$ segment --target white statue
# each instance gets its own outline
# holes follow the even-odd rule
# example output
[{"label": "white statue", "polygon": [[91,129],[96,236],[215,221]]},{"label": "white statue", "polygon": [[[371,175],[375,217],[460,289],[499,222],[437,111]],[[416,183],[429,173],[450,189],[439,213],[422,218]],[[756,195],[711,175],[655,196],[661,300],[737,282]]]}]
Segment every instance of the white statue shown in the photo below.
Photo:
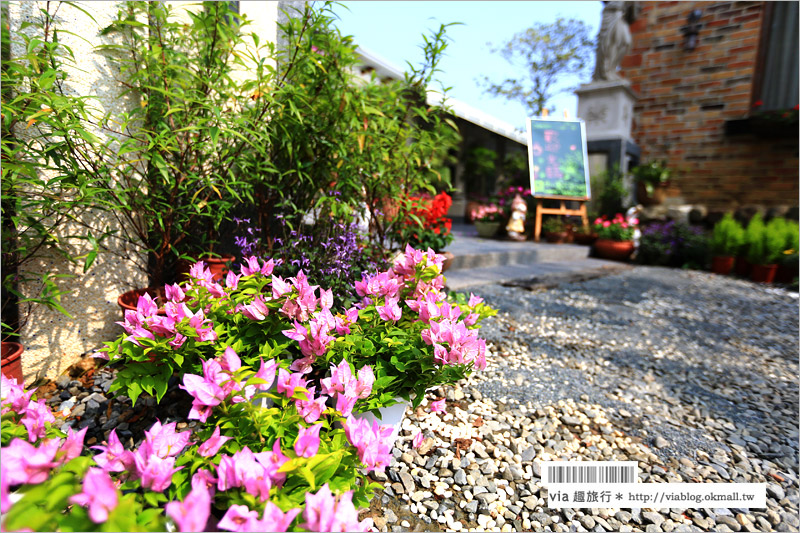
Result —
[{"label": "white statue", "polygon": [[609,1],[605,3],[602,14],[601,25],[597,37],[596,60],[593,81],[600,81],[617,80],[621,78],[616,71],[625,55],[630,49],[632,42],[631,34],[628,24],[635,19],[635,9],[634,2]]},{"label": "white statue", "polygon": [[527,209],[527,205],[524,199],[517,193],[512,201],[511,205],[512,211],[509,222],[506,227],[509,237],[515,240],[523,241],[526,239],[525,230],[525,224]]}]

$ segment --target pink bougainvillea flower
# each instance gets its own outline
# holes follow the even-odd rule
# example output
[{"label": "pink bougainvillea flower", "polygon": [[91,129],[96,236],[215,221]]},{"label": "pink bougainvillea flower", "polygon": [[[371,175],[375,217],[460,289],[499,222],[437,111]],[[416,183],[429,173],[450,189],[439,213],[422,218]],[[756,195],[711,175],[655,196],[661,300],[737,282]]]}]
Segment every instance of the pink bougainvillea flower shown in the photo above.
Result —
[{"label": "pink bougainvillea flower", "polygon": [[212,457],[217,454],[224,443],[231,439],[232,437],[220,436],[220,427],[216,426],[211,436],[204,442],[198,446],[197,453],[204,457]]},{"label": "pink bougainvillea flower", "polygon": [[333,305],[333,294],[331,289],[326,290],[321,290],[319,300],[320,308],[330,310]]},{"label": "pink bougainvillea flower", "polygon": [[358,397],[343,393],[337,393],[336,409],[341,415],[346,417],[350,415],[355,404],[358,399]]},{"label": "pink bougainvillea flower", "polygon": [[319,434],[323,424],[316,424],[308,428],[300,426],[298,436],[294,446],[295,453],[301,457],[310,458],[317,454],[320,444]]},{"label": "pink bougainvillea flower", "polygon": [[236,352],[229,346],[225,348],[222,356],[218,357],[221,368],[226,371],[233,373],[240,369],[242,365],[241,360]]},{"label": "pink bougainvillea flower", "polygon": [[144,457],[141,448],[134,453],[136,474],[141,480],[142,487],[157,492],[162,492],[169,487],[172,481],[172,475],[176,472],[184,468],[183,466],[176,468],[174,466],[175,457],[162,458],[154,454]]},{"label": "pink bougainvillea flower", "polygon": [[338,365],[331,365],[330,369],[331,373],[330,377],[321,379],[321,389],[324,394],[332,395],[337,392],[343,393],[350,390],[354,389],[356,380],[353,376],[351,368],[348,362],[343,358]]},{"label": "pink bougainvillea flower", "polygon": [[304,418],[307,423],[314,423],[320,418],[326,409],[327,396],[315,397],[316,388],[311,386],[308,390],[308,400],[296,400],[295,403],[298,413]]},{"label": "pink bougainvillea flower", "polygon": [[29,404],[30,400],[36,389],[25,391],[24,386],[17,383],[15,378],[7,378],[4,374],[0,374],[2,377],[2,382],[0,382],[0,396],[2,404],[2,413],[4,414],[9,411],[13,411],[18,414],[23,414]]},{"label": "pink bougainvillea flower", "polygon": [[64,464],[79,456],[82,452],[85,435],[88,431],[88,427],[86,427],[77,432],[73,431],[72,428],[68,428],[67,435],[57,455],[59,464]]},{"label": "pink bougainvillea flower", "polygon": [[284,513],[278,506],[268,501],[266,505],[262,519],[255,522],[253,531],[286,532],[295,518],[301,511],[301,509],[290,509]]},{"label": "pink bougainvillea flower", "polygon": [[272,483],[277,486],[281,487],[286,478],[286,474],[278,471],[282,465],[290,459],[284,454],[281,449],[280,438],[273,443],[272,451],[264,451],[255,454],[256,460],[265,467]]},{"label": "pink bougainvillea flower", "polygon": [[277,361],[273,359],[266,363],[260,358],[260,365],[259,369],[254,376],[256,378],[264,381],[264,383],[255,384],[255,389],[263,391],[268,391],[273,385],[275,378],[276,370],[278,367]]},{"label": "pink bougainvillea flower", "polygon": [[375,306],[381,320],[395,322],[401,319],[402,312],[398,304],[398,300],[395,298],[386,297],[385,305],[381,306]]},{"label": "pink bougainvillea flower", "polygon": [[57,439],[51,439],[44,441],[37,447],[22,439],[16,438],[10,442],[8,446],[2,449],[3,484],[13,485],[25,483],[32,484],[38,484],[46,481],[52,469],[58,465],[55,459],[60,444]]},{"label": "pink bougainvillea flower", "polygon": [[217,486],[218,480],[208,469],[200,469],[192,476],[191,487],[196,490],[204,489],[209,491],[212,497]]},{"label": "pink bougainvillea flower", "polygon": [[165,293],[167,299],[173,302],[180,302],[184,301],[185,297],[185,293],[182,289],[178,283],[170,285],[170,284],[165,285]]},{"label": "pink bougainvillea flower", "polygon": [[257,273],[261,273],[261,264],[259,260],[256,256],[252,256],[245,259],[244,263],[241,267],[241,272],[242,276],[249,276]]},{"label": "pink bougainvillea flower", "polygon": [[191,374],[184,374],[183,383],[180,387],[188,392],[194,399],[192,404],[192,408],[188,416],[189,419],[197,419],[204,423],[210,414],[212,408],[218,405],[224,400],[227,395],[220,386],[204,377]]},{"label": "pink bougainvillea flower", "polygon": [[172,457],[176,457],[188,443],[191,436],[191,431],[176,432],[176,422],[163,425],[157,420],[149,430],[145,431],[145,439],[139,449],[148,455],[154,454],[161,458]]},{"label": "pink bougainvillea flower", "polygon": [[336,498],[332,493],[326,482],[316,494],[306,493],[305,500],[306,505],[303,514],[305,521],[300,526],[310,531],[343,532],[359,532],[368,531],[372,525],[372,518],[367,518],[359,523],[357,511],[352,503],[352,491],[348,491]]},{"label": "pink bougainvillea flower", "polygon": [[211,495],[208,489],[204,488],[197,488],[193,487],[189,494],[181,501],[173,501],[166,504],[165,509],[167,516],[173,519],[177,526],[179,531],[184,532],[192,532],[205,531],[206,526],[210,515]]},{"label": "pink bougainvillea flower", "polygon": [[70,502],[82,506],[88,506],[89,510],[88,512],[90,519],[94,522],[99,524],[107,521],[110,512],[114,510],[118,503],[118,493],[113,481],[107,472],[100,468],[90,467],[83,478],[82,492],[74,495],[70,498]]},{"label": "pink bougainvillea flower", "polygon": [[358,370],[358,378],[356,381],[355,386],[353,391],[358,398],[364,399],[370,396],[375,381],[375,377],[371,367],[372,366],[366,365]]},{"label": "pink bougainvillea flower", "polygon": [[286,294],[292,291],[291,285],[278,276],[274,275],[272,277],[272,293],[273,299],[277,299]]},{"label": "pink bougainvillea flower", "polygon": [[250,304],[240,307],[240,311],[248,318],[252,320],[259,321],[263,320],[269,315],[269,310],[261,295],[257,295]]},{"label": "pink bougainvillea flower", "polygon": [[422,443],[424,439],[423,433],[419,432],[414,435],[414,436],[412,440],[412,444],[413,448],[418,448]]},{"label": "pink bougainvillea flower", "polygon": [[134,459],[132,452],[126,451],[116,434],[116,429],[112,429],[108,437],[108,441],[107,445],[100,445],[92,446],[93,449],[101,450],[101,453],[95,455],[94,460],[102,469],[108,472],[121,472],[133,469]]},{"label": "pink bougainvillea flower", "polygon": [[21,420],[22,424],[27,428],[29,441],[33,442],[45,436],[46,430],[45,424],[56,422],[52,412],[45,402],[45,399],[41,399],[36,402],[29,402]]},{"label": "pink bougainvillea flower", "polygon": [[238,285],[241,275],[237,275],[231,270],[229,270],[226,276],[225,282],[226,286],[229,290],[233,290],[237,289]]},{"label": "pink bougainvillea flower", "polygon": [[371,425],[366,419],[356,419],[349,415],[344,423],[345,433],[348,440],[356,449],[360,460],[368,470],[377,470],[382,471],[391,463],[391,449],[395,441],[394,427],[387,425],[379,426],[377,420]]},{"label": "pink bougainvillea flower", "polygon": [[224,516],[218,523],[218,527],[228,531],[240,532],[257,531],[258,511],[250,510],[246,505],[233,504],[228,509]]},{"label": "pink bougainvillea flower", "polygon": [[430,405],[430,410],[435,413],[438,412],[444,411],[445,407],[445,399],[439,399],[441,400],[432,401]]},{"label": "pink bougainvillea flower", "polygon": [[140,296],[137,302],[137,312],[143,317],[148,317],[157,314],[158,310],[158,306],[151,297],[149,293],[145,293],[141,296]]},{"label": "pink bougainvillea flower", "polygon": [[472,293],[470,293],[470,297],[468,302],[468,306],[473,307],[483,302],[485,300],[482,298],[477,296]]},{"label": "pink bougainvillea flower", "polygon": [[290,373],[281,367],[278,371],[277,388],[278,393],[283,394],[288,398],[292,398],[297,388],[307,389],[307,384],[301,373]]}]

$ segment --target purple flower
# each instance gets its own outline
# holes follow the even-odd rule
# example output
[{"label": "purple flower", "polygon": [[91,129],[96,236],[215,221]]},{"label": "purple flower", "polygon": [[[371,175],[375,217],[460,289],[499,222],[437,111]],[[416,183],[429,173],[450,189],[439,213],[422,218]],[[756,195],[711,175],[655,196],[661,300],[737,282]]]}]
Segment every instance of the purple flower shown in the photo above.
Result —
[{"label": "purple flower", "polygon": [[118,503],[118,496],[116,487],[113,481],[107,472],[99,468],[90,467],[83,478],[82,492],[74,495],[70,498],[70,502],[75,504],[89,507],[89,516],[92,521],[99,524],[104,522],[108,519],[109,513],[115,509]]}]

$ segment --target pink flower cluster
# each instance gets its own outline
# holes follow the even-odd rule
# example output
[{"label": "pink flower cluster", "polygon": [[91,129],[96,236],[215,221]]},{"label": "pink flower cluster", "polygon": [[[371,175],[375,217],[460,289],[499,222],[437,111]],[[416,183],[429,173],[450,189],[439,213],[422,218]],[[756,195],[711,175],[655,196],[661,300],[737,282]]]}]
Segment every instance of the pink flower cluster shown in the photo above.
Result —
[{"label": "pink flower cluster", "polygon": [[176,423],[162,425],[158,420],[145,434],[145,440],[136,451],[125,450],[116,433],[114,428],[109,435],[107,445],[99,445],[91,447],[101,452],[93,457],[100,468],[107,473],[118,472],[127,472],[129,479],[140,480],[143,487],[157,492],[163,492],[171,483],[172,475],[184,467],[174,468],[175,459],[189,443],[190,432],[176,432]]},{"label": "pink flower cluster", "polygon": [[420,333],[425,343],[434,347],[434,359],[441,364],[461,364],[474,363],[476,369],[483,370],[486,365],[485,355],[486,349],[485,340],[479,337],[477,330],[468,329],[464,321],[454,322],[448,318],[438,322],[431,321],[429,329],[424,330]]},{"label": "pink flower cluster", "polygon": [[382,472],[391,463],[391,450],[394,443],[394,427],[387,425],[379,426],[377,420],[371,424],[368,420],[348,416],[344,425],[347,440],[356,448],[360,460],[365,466],[368,471],[377,470]]},{"label": "pink flower cluster", "polygon": [[336,498],[332,493],[326,482],[316,494],[307,493],[305,499],[306,504],[303,515],[305,522],[300,525],[309,531],[345,532],[368,531],[372,525],[372,519],[368,518],[359,522],[357,512],[352,502],[352,491],[348,491]]},{"label": "pink flower cluster", "polygon": [[[228,347],[220,357],[202,362],[203,368],[203,376],[185,373],[181,387],[193,397],[192,408],[187,418],[205,422],[213,409],[228,397],[232,392],[242,390],[241,384],[230,376],[242,367],[241,360],[232,348]],[[250,398],[259,390],[266,391],[271,387],[274,380],[277,361],[271,360],[267,363],[261,360],[259,369],[254,376],[263,382],[244,387],[245,398],[235,396],[234,403]]]},{"label": "pink flower cluster", "polygon": [[46,429],[45,424],[54,422],[55,418],[43,399],[33,402],[31,399],[35,389],[30,390],[26,392],[22,384],[18,384],[14,378],[8,378],[2,374],[2,384],[0,388],[2,407],[2,414],[12,411],[22,416],[20,422],[27,428],[29,441],[34,442],[38,439],[44,437]]},{"label": "pink flower cluster", "polygon": [[[18,438],[12,440],[7,447],[2,447],[2,460],[0,464],[0,512],[4,513],[12,506],[8,496],[10,487],[22,484],[40,484],[47,480],[53,469],[79,456],[83,447],[83,443],[87,428],[75,433],[70,428],[66,437],[63,442],[59,439],[50,439],[42,441],[38,446]],[[4,389],[7,382],[3,379]]]},{"label": "pink flower cluster", "polygon": [[[164,305],[165,315],[160,315],[158,306],[149,294],[144,294],[138,299],[136,311],[126,310],[124,316],[124,321],[116,323],[122,326],[129,335],[126,340],[140,346],[138,339],[144,338],[153,340],[157,336],[171,339],[169,343],[174,349],[181,348],[187,339],[186,333],[199,342],[209,342],[218,339],[211,321],[205,317],[204,311],[200,309],[193,313],[184,301],[186,297],[184,290],[176,284],[165,286],[167,301]],[[225,294],[217,282],[210,281],[200,281],[212,287],[219,287],[220,296]],[[182,324],[188,324],[189,328],[181,328]]]},{"label": "pink flower cluster", "polygon": [[352,375],[352,371],[347,361],[343,359],[338,366],[331,365],[331,376],[321,380],[321,386],[322,392],[330,396],[337,395],[336,410],[346,417],[350,415],[357,400],[369,397],[372,391],[375,378],[371,366],[365,366],[358,370],[357,377]]}]

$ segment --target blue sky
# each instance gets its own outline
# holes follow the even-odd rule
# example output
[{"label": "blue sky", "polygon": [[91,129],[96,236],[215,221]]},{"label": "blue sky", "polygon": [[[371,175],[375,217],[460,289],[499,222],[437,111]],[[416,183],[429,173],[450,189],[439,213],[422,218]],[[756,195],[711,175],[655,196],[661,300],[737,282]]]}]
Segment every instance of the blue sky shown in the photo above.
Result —
[{"label": "blue sky", "polygon": [[[516,74],[511,66],[498,54],[491,52],[490,48],[500,46],[512,36],[538,22],[545,23],[553,22],[559,16],[582,20],[589,25],[591,37],[596,36],[602,11],[602,2],[485,1],[349,1],[333,9],[340,19],[335,23],[343,34],[354,36],[356,43],[405,70],[407,61],[417,66],[422,61],[422,34],[437,29],[440,23],[459,22],[463,24],[449,27],[447,34],[451,39],[440,66],[439,80],[446,86],[452,87],[449,95],[505,121],[520,129],[524,127],[526,112],[523,106],[505,99],[491,96],[484,92],[478,82],[484,75],[499,81]],[[574,119],[577,108],[577,99],[571,91],[557,95],[548,103],[553,106],[560,117],[565,109]],[[560,84],[567,88],[588,80],[565,78]]]}]

